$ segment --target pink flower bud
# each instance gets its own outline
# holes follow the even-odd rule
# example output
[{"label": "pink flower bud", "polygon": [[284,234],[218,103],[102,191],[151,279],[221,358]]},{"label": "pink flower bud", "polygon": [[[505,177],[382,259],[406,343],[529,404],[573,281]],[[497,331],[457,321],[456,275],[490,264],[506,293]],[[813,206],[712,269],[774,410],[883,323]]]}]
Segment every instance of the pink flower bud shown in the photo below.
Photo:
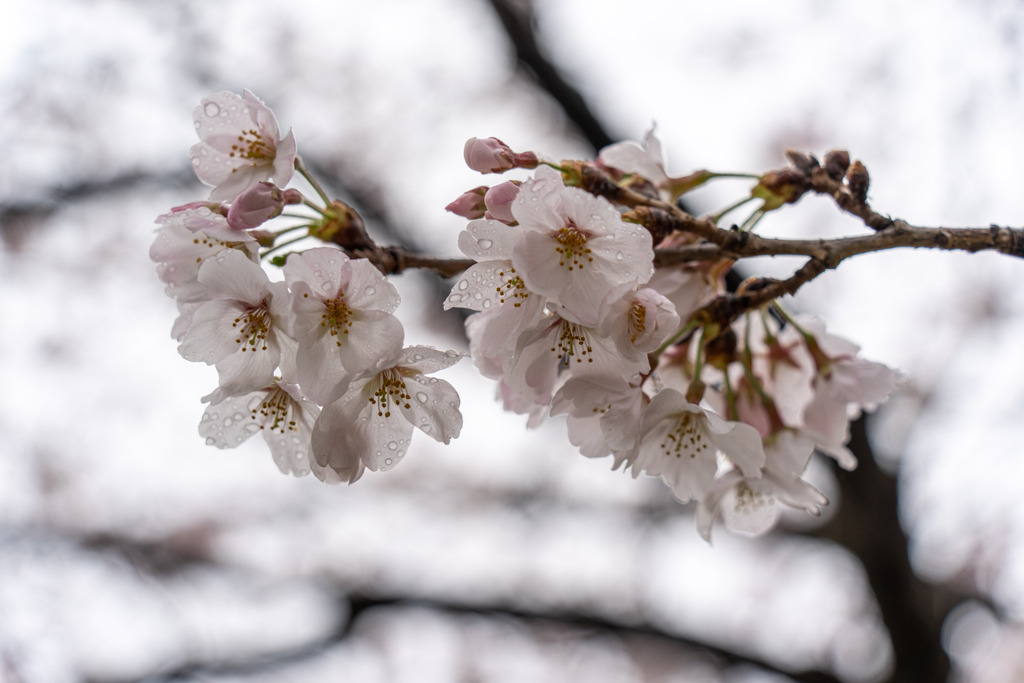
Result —
[{"label": "pink flower bud", "polygon": [[482,173],[495,173],[514,168],[514,151],[499,139],[493,137],[485,139],[479,139],[474,137],[467,140],[464,149],[464,157],[468,166],[472,169]]},{"label": "pink flower bud", "polygon": [[283,208],[285,201],[285,196],[283,191],[272,183],[266,182],[260,182],[251,186],[237,197],[228,208],[227,219],[228,225],[235,230],[247,230],[258,227],[268,220],[279,215]]},{"label": "pink flower bud", "polygon": [[462,217],[472,220],[482,218],[485,213],[485,194],[489,189],[485,186],[480,186],[461,195],[455,200],[445,207],[446,210]]},{"label": "pink flower bud", "polygon": [[489,189],[484,196],[484,201],[487,211],[484,217],[510,224],[517,221],[511,211],[512,204],[519,192],[520,181],[507,181]]}]

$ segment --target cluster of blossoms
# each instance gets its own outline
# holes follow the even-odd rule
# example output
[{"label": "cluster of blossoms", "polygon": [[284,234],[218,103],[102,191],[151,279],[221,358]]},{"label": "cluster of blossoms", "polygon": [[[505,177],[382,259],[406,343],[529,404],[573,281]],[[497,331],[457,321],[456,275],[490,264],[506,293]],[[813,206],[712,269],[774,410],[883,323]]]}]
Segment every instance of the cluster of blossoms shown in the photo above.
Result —
[{"label": "cluster of blossoms", "polygon": [[[841,466],[853,469],[857,462],[846,446],[851,418],[885,400],[896,384],[897,374],[885,366],[858,357],[856,345],[826,332],[818,321],[793,318],[775,303],[749,311],[726,324],[696,316],[722,290],[731,261],[655,268],[653,236],[627,210],[585,190],[580,166],[571,162],[543,165],[533,153],[516,154],[498,139],[469,140],[464,153],[468,166],[483,173],[536,168],[531,178],[468,191],[447,208],[471,221],[458,238],[462,253],[476,261],[457,282],[444,305],[475,310],[466,323],[472,358],[481,373],[498,381],[505,408],[529,415],[530,425],[554,414],[567,414],[568,437],[586,457],[613,457],[613,467],[662,478],[681,502],[697,501],[698,530],[707,539],[717,518],[736,530],[759,534],[775,524],[781,503],[818,515],[826,497],[801,477],[815,449],[836,458]],[[707,172],[673,179],[665,171],[658,140],[649,132],[642,144],[621,143],[607,147],[591,165],[620,184],[669,202],[712,175]],[[673,233],[660,239],[662,248],[698,242],[693,234]]]},{"label": "cluster of blossoms", "polygon": [[[404,328],[394,313],[400,300],[397,290],[369,260],[352,258],[338,247],[323,246],[272,259],[283,268],[283,281],[272,281],[260,261],[273,251],[276,238],[299,229],[315,234],[338,224],[338,213],[323,196],[326,206],[319,206],[294,189],[281,189],[301,167],[291,131],[282,138],[274,113],[250,93],[219,92],[205,99],[193,114],[200,140],[190,152],[198,179],[213,187],[209,200],[178,207],[156,219],[159,226],[150,254],[181,314],[171,330],[183,358],[216,366],[220,385],[202,400],[209,404],[198,429],[210,445],[231,448],[261,431],[280,470],[299,476],[310,473],[327,482],[356,481],[366,470],[387,470],[397,465],[407,450],[414,426],[444,444],[458,436],[462,426],[458,395],[449,383],[427,375],[457,363],[465,354],[422,346],[404,347]],[[294,203],[314,209],[315,216],[292,215],[306,222],[273,232],[267,224]]]},{"label": "cluster of blossoms", "polygon": [[[526,168],[530,177],[469,190],[447,208],[471,221],[458,238],[459,248],[474,262],[458,276],[444,305],[474,311],[465,321],[471,358],[482,374],[497,381],[499,397],[507,409],[527,415],[531,427],[551,415],[566,415],[569,439],[586,457],[612,457],[613,468],[662,478],[680,501],[697,501],[698,531],[708,539],[716,519],[737,530],[758,534],[774,525],[781,503],[816,514],[827,499],[802,477],[816,449],[850,469],[857,464],[847,447],[850,418],[886,399],[898,377],[889,367],[859,358],[856,345],[828,333],[819,322],[790,315],[774,300],[727,315],[708,312],[724,289],[731,259],[695,261],[655,268],[655,250],[700,244],[699,233],[655,230],[634,209],[637,195],[665,205],[716,174],[668,175],[653,131],[640,144],[621,143],[605,148],[596,161],[549,162],[533,152],[517,153],[496,138],[468,140],[464,152],[468,166],[485,174]],[[199,141],[191,150],[198,178],[214,188],[208,200],[176,208],[161,217],[151,255],[181,313],[172,330],[184,358],[215,365],[220,378],[198,429],[209,443],[225,449],[261,430],[281,471],[333,481],[356,481],[364,471],[393,468],[406,452],[414,427],[446,444],[462,429],[458,395],[448,383],[427,375],[456,363],[464,354],[421,346],[404,347],[404,329],[394,314],[400,296],[380,271],[391,272],[351,207],[327,198],[301,164],[291,132],[282,138],[274,114],[250,93],[210,95],[194,112]],[[740,230],[751,230],[760,215],[789,201],[763,179],[751,194],[764,204]],[[295,231],[334,244],[269,257],[299,241],[279,237]],[[606,186],[627,191],[634,200],[615,204],[587,185],[596,172]],[[285,187],[296,169],[311,183],[323,205]],[[280,216],[304,220],[274,232],[267,222]],[[283,278],[272,282],[260,260],[283,267]],[[314,210],[313,218],[284,211],[291,204]]]}]

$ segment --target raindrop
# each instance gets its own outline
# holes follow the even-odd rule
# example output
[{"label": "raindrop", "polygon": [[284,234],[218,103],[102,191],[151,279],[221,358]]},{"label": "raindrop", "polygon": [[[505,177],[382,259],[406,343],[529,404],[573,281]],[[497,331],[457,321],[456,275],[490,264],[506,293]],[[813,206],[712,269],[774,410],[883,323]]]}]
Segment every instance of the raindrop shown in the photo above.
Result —
[{"label": "raindrop", "polygon": [[221,112],[219,105],[213,102],[207,102],[204,107],[204,114],[209,117],[214,117],[218,116]]},{"label": "raindrop", "polygon": [[624,256],[622,252],[617,252],[616,254],[616,258],[618,261],[622,261],[624,258]]},{"label": "raindrop", "polygon": [[330,291],[332,285],[328,282],[324,282],[321,286],[324,291]]},{"label": "raindrop", "polygon": [[466,290],[469,286],[467,281],[463,279],[459,281],[458,285],[458,289],[462,290]]},{"label": "raindrop", "polygon": [[297,451],[295,454],[295,459],[298,460],[304,460],[306,456],[305,457],[305,453],[301,451]]},{"label": "raindrop", "polygon": [[480,248],[485,250],[490,248],[493,244],[492,240],[486,239],[480,239],[477,243]]},{"label": "raindrop", "polygon": [[364,289],[364,292],[368,295],[372,296],[372,295],[376,294],[376,290],[374,286],[369,286]]},{"label": "raindrop", "polygon": [[393,441],[392,441],[387,444],[387,447],[391,450],[395,450],[399,447],[398,446],[397,442]]},{"label": "raindrop", "polygon": [[386,458],[384,462],[385,465],[388,466],[392,465],[393,461],[393,459],[391,458]]},{"label": "raindrop", "polygon": [[233,424],[233,420],[231,416],[224,418],[223,423],[224,427],[229,427]]},{"label": "raindrop", "polygon": [[216,444],[216,440],[212,437],[207,437],[206,442],[207,445],[211,445],[211,446]]},{"label": "raindrop", "polygon": [[233,418],[238,421],[242,421],[244,417],[242,413],[239,412],[234,414]]},{"label": "raindrop", "polygon": [[219,414],[217,413],[210,413],[210,419],[212,420],[216,420],[219,418]]},{"label": "raindrop", "polygon": [[484,309],[489,309],[491,306],[491,301],[492,300],[488,299],[483,301],[482,305]]},{"label": "raindrop", "polygon": [[428,396],[425,392],[417,392],[416,397],[421,403],[426,403],[429,397]]}]

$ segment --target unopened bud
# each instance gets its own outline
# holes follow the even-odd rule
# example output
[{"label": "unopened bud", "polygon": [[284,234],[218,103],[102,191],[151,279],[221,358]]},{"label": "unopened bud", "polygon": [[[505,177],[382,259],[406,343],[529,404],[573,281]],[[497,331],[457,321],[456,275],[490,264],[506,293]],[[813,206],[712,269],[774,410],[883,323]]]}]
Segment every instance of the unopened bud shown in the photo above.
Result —
[{"label": "unopened bud", "polygon": [[282,212],[285,201],[284,192],[272,183],[266,182],[260,182],[253,185],[239,195],[228,208],[227,221],[230,227],[237,230],[247,230],[258,227],[268,220],[277,216]]},{"label": "unopened bud", "polygon": [[824,155],[824,167],[828,175],[834,180],[841,181],[847,172],[850,165],[850,157],[848,152],[844,150],[831,150]]},{"label": "unopened bud", "polygon": [[519,194],[520,181],[507,181],[491,188],[487,191],[484,197],[487,212],[485,217],[510,224],[516,221],[512,213],[511,208],[513,202]]},{"label": "unopened bud", "polygon": [[815,169],[819,167],[819,162],[814,156],[791,149],[786,151],[785,155],[792,165],[805,175],[810,175]]},{"label": "unopened bud", "polygon": [[446,206],[445,210],[470,220],[478,219],[483,217],[486,211],[485,200],[485,195],[488,190],[487,186],[480,186],[462,194],[455,200]]},{"label": "unopened bud", "polygon": [[796,202],[809,188],[806,177],[800,172],[794,169],[784,169],[777,171],[771,171],[763,175],[759,183],[751,191],[751,195],[764,200],[763,210],[768,211],[776,209],[785,204]]},{"label": "unopened bud", "polygon": [[855,160],[850,166],[846,174],[846,182],[853,197],[859,202],[866,202],[870,183],[870,178],[866,167],[859,160]]},{"label": "unopened bud", "polygon": [[473,137],[467,140],[464,149],[464,158],[468,166],[472,169],[482,173],[499,173],[514,168],[524,168],[529,169],[536,168],[539,162],[534,152],[516,153],[505,143],[494,137],[483,139]]}]

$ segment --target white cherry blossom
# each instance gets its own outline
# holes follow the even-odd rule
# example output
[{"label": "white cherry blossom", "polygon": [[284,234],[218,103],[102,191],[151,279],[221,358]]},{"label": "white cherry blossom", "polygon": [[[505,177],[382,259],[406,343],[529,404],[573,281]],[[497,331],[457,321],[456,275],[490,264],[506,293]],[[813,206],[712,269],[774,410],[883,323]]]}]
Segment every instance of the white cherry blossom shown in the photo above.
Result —
[{"label": "white cherry blossom", "polygon": [[294,344],[284,335],[285,316],[289,314],[287,288],[283,282],[271,283],[263,269],[237,250],[226,250],[203,262],[199,270],[198,281],[207,291],[207,300],[194,311],[191,325],[179,346],[179,351],[184,358],[216,365],[220,379],[220,389],[212,395],[212,401],[219,402],[223,396],[244,394],[271,385],[275,371],[282,362],[282,350],[293,351]]},{"label": "white cherry blossom", "polygon": [[674,389],[664,389],[654,397],[644,411],[641,429],[641,441],[636,459],[631,465],[634,478],[643,472],[651,476],[660,476],[672,488],[675,495],[681,502],[703,498],[712,482],[716,471],[718,453],[723,453],[746,477],[757,478],[765,459],[761,438],[756,429],[744,423],[726,421],[714,413],[686,401],[683,395]]},{"label": "white cherry blossom", "polygon": [[344,396],[324,408],[314,430],[312,446],[316,462],[335,471],[341,479],[351,482],[359,478],[364,470],[385,471],[395,467],[406,453],[415,427],[442,443],[448,443],[461,432],[462,416],[459,410],[460,399],[455,389],[447,382],[427,375],[457,363],[465,355],[454,351],[441,351],[425,346],[410,346],[383,360],[378,371],[353,381]]},{"label": "white cherry blossom", "polygon": [[321,404],[333,402],[345,392],[350,378],[375,368],[380,359],[390,357],[401,350],[404,337],[403,326],[392,313],[400,303],[399,293],[368,260],[353,260],[338,249],[324,247],[289,256],[283,271],[291,292],[293,316],[290,328],[291,334],[298,343],[296,362],[296,377],[307,396]]},{"label": "white cherry blossom", "polygon": [[281,139],[277,119],[271,110],[250,91],[244,90],[242,97],[230,91],[221,91],[204,98],[194,112],[193,119],[200,141],[191,147],[190,154],[195,172],[202,182],[213,187],[209,198],[218,201],[230,201],[256,182],[272,179],[278,186],[285,187],[292,177],[297,150],[294,136],[291,130]]},{"label": "white cherry blossom", "polygon": [[339,481],[335,473],[318,465],[310,456],[310,444],[313,425],[320,412],[320,408],[302,396],[297,385],[277,381],[269,387],[239,396],[229,397],[207,407],[199,426],[200,435],[206,437],[207,444],[223,449],[235,447],[256,433],[262,433],[277,466],[283,473],[301,477],[312,472],[321,480],[333,483]]},{"label": "white cherry blossom", "polygon": [[590,324],[596,324],[603,299],[614,286],[628,282],[645,283],[654,272],[652,238],[648,231],[637,225],[624,223],[616,209],[607,201],[577,188],[565,187],[558,172],[548,167],[539,167],[533,179],[525,181],[511,207],[523,233],[515,242],[512,259],[514,266],[529,289],[555,299],[580,319]]}]

